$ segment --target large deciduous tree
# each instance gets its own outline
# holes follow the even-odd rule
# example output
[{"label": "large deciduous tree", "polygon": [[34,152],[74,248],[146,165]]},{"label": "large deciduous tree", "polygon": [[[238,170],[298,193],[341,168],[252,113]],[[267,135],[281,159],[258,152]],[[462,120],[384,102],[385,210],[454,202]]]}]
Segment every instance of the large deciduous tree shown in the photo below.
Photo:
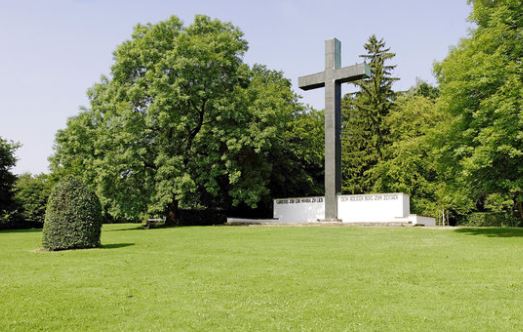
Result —
[{"label": "large deciduous tree", "polygon": [[386,158],[380,161],[369,172],[375,181],[372,190],[379,192],[403,192],[411,195],[411,207],[413,212],[431,216],[438,216],[442,207],[439,195],[441,188],[433,154],[432,139],[433,135],[445,121],[445,115],[436,110],[435,101],[438,90],[423,82],[415,88],[399,96],[396,100],[394,107],[384,120],[389,131],[389,139],[391,143],[385,147]]},{"label": "large deciduous tree", "polygon": [[342,108],[343,121],[342,136],[342,161],[343,191],[354,194],[367,192],[371,190],[374,179],[370,178],[368,171],[384,158],[384,152],[389,142],[389,131],[384,120],[387,115],[393,107],[395,96],[392,86],[396,78],[392,77],[392,70],[396,67],[387,63],[395,56],[385,45],[384,40],[372,35],[364,46],[367,53],[360,56],[368,62],[371,69],[371,76],[356,83],[360,90],[354,94],[349,94],[344,97]]},{"label": "large deciduous tree", "polygon": [[146,214],[167,215],[169,221],[175,221],[177,207],[212,207],[227,208],[243,204],[253,207],[268,196],[271,187],[286,188],[285,179],[274,177],[273,168],[290,169],[280,162],[282,154],[291,153],[286,135],[301,108],[288,80],[281,74],[258,65],[250,68],[241,61],[248,46],[240,30],[231,24],[198,15],[191,25],[185,27],[176,16],[154,25],[137,25],[131,39],[120,45],[114,53],[115,60],[110,77],[105,77],[89,90],[90,107],[68,121],[67,128],[57,133],[55,155],[51,158],[53,175],[73,174],[79,176],[97,192],[106,213],[117,219],[135,219]]},{"label": "large deciduous tree", "polygon": [[[470,20],[478,25],[443,61],[435,66],[441,92],[439,107],[453,118],[447,129],[440,136],[439,164],[442,171],[446,173],[451,192],[467,195],[476,205],[476,209],[487,211],[499,211],[514,212],[523,221],[523,6],[520,0],[502,0],[498,1],[472,0],[473,10]],[[459,188],[466,188],[465,193]]]}]

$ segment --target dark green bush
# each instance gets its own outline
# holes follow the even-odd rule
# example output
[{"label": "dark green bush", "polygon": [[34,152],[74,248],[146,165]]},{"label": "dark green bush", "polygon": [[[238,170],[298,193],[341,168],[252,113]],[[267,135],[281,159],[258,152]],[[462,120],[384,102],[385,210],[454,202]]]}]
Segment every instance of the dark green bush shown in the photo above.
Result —
[{"label": "dark green bush", "polygon": [[510,227],[514,227],[518,226],[518,220],[511,215],[506,213],[498,212],[476,212],[470,214],[463,224],[469,226],[481,226]]},{"label": "dark green bush", "polygon": [[58,250],[96,247],[100,245],[100,237],[102,217],[101,206],[97,196],[86,187],[83,183],[76,179],[72,178],[67,178],[55,186],[49,198],[46,211],[43,232],[43,245],[45,249],[52,250]]}]

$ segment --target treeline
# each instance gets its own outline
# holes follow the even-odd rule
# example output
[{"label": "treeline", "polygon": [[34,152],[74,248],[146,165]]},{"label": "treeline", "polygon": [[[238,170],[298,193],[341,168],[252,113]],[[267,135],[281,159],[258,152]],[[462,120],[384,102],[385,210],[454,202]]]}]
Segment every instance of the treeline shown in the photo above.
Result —
[{"label": "treeline", "polygon": [[[88,91],[90,105],[68,121],[66,128],[57,133],[54,155],[50,157],[51,174],[45,177],[48,185],[65,176],[72,175],[80,179],[98,194],[107,221],[135,221],[150,217],[166,216],[168,223],[179,223],[180,211],[208,209],[233,214],[270,215],[272,198],[323,194],[323,113],[303,106],[282,73],[259,65],[249,66],[242,61],[248,44],[238,27],[199,15],[190,26],[184,26],[176,16],[154,25],[137,25],[130,39],[116,48],[110,77],[104,77]],[[344,193],[405,192],[411,194],[412,212],[436,217],[447,224],[520,225],[523,220],[523,138],[522,7],[519,1],[509,0],[490,2],[476,0],[470,18],[478,26],[434,68],[438,86],[421,82],[408,91],[393,91],[394,54],[381,39],[371,36],[365,46],[366,54],[362,55],[373,71],[370,78],[357,83],[357,92],[346,95],[343,101],[343,189]],[[26,182],[35,183],[41,179],[25,176]]]},{"label": "treeline", "polygon": [[322,118],[319,112],[306,109],[292,90],[290,81],[277,72],[260,65],[249,66],[242,61],[248,44],[237,26],[198,15],[190,26],[184,26],[176,16],[154,25],[137,25],[130,39],[116,48],[110,77],[104,77],[88,91],[90,106],[68,121],[66,128],[57,132],[55,153],[51,158],[50,182],[72,175],[80,179],[96,192],[102,204],[107,221],[137,221],[152,217],[167,217],[167,223],[178,224],[181,210],[211,209],[236,214],[270,212],[271,197],[321,193],[322,171],[322,131]]},{"label": "treeline", "polygon": [[521,225],[523,221],[523,63],[523,4],[519,1],[479,1],[471,1],[474,7],[469,19],[477,25],[443,61],[434,65],[438,86],[434,88],[423,82],[406,92],[394,93],[391,89],[393,67],[385,63],[394,56],[377,38],[371,38],[365,47],[374,73],[373,77],[361,83],[359,92],[344,97],[344,191],[353,193],[399,191],[411,194],[413,212],[436,217],[447,223],[486,225]]},{"label": "treeline", "polygon": [[32,227],[41,227],[44,221],[46,205],[52,185],[47,174],[42,174],[34,176],[27,174],[16,176],[10,171],[16,165],[15,151],[20,145],[0,137],[0,229],[5,228]]}]

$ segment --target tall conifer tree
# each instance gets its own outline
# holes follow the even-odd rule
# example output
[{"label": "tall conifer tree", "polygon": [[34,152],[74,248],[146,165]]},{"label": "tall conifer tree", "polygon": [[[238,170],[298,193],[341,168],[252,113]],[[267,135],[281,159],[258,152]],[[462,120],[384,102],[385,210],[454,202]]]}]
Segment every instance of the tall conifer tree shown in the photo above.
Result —
[{"label": "tall conifer tree", "polygon": [[386,46],[384,40],[372,35],[364,46],[368,53],[360,56],[368,62],[371,69],[371,76],[367,79],[354,83],[359,87],[359,91],[345,96],[342,105],[343,120],[342,137],[342,163],[343,191],[350,193],[361,193],[368,192],[373,185],[373,180],[367,172],[380,161],[384,159],[385,146],[389,144],[388,135],[389,131],[385,123],[384,119],[394,105],[395,93],[392,89],[393,82],[398,79],[392,76],[392,71],[396,66],[387,64],[395,55]]}]

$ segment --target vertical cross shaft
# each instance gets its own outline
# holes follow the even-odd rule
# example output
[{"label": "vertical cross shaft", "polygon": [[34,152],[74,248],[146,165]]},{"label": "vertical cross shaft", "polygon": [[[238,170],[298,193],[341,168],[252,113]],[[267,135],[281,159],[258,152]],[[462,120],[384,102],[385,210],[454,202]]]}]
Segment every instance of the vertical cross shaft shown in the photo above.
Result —
[{"label": "vertical cross shaft", "polygon": [[370,76],[370,67],[365,63],[341,68],[341,44],[339,40],[335,39],[325,40],[325,71],[305,76],[299,77],[298,82],[300,88],[306,90],[325,87],[325,125],[324,123],[325,132],[325,221],[339,221],[337,209],[337,194],[341,192],[341,141],[340,137],[341,131],[341,83],[348,82],[368,77]]},{"label": "vertical cross shaft", "polygon": [[335,71],[341,67],[341,44],[337,39],[325,40],[325,111],[324,116],[325,120],[324,124],[325,134],[325,175],[324,179],[325,183],[325,220],[330,221],[338,220],[337,205],[337,194],[341,192],[341,142],[340,138],[341,128],[341,84],[335,80]]}]

